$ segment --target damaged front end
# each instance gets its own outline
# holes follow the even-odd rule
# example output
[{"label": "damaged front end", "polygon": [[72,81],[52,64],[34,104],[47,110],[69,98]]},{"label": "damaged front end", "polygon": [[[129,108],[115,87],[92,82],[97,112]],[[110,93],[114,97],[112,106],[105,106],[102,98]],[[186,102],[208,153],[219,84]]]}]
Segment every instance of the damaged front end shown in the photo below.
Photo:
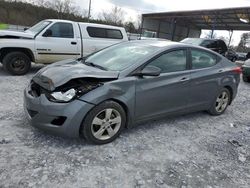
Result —
[{"label": "damaged front end", "polygon": [[52,102],[63,103],[71,102],[72,101],[79,98],[85,94],[103,85],[105,82],[113,80],[114,79],[94,78],[76,78],[78,79],[73,79],[66,83],[56,88],[52,91],[45,89],[35,82],[31,81],[29,94],[33,96],[34,97],[38,97],[42,94],[44,94],[48,100]]}]

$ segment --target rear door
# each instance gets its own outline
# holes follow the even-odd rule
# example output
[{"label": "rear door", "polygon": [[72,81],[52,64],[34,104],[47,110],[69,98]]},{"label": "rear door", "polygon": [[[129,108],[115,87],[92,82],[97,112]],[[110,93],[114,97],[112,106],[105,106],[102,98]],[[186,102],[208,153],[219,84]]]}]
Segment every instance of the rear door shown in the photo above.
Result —
[{"label": "rear door", "polygon": [[190,70],[188,70],[187,61],[187,53],[186,49],[179,49],[173,51],[164,53],[150,62],[147,66],[155,66],[161,69],[161,74],[157,77],[148,77],[139,78],[136,82],[136,119],[139,120],[149,118],[167,113],[173,112],[185,109],[187,104],[187,97],[189,88]]},{"label": "rear door", "polygon": [[78,42],[75,31],[78,29],[76,26],[71,23],[61,22],[57,22],[52,25],[47,29],[51,30],[51,35],[47,36],[45,36],[45,34],[46,30],[36,37],[36,44],[37,58],[37,62],[42,63],[51,63],[62,60],[67,59],[72,59],[77,58],[80,54],[78,46],[79,45]]},{"label": "rear door", "polygon": [[191,57],[190,59],[192,60],[191,73],[190,87],[188,100],[189,99],[188,103],[189,107],[194,107],[207,108],[211,103],[214,99],[218,92],[220,79],[222,76],[222,66],[219,60],[221,58],[214,54],[204,50],[191,48],[189,53]]}]

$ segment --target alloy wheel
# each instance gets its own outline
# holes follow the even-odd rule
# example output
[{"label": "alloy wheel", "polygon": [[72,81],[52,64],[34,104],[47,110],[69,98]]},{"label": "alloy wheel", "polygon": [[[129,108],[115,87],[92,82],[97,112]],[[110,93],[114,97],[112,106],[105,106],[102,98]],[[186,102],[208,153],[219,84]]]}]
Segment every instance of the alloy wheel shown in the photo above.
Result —
[{"label": "alloy wheel", "polygon": [[225,91],[224,91],[217,97],[216,102],[216,108],[215,106],[216,111],[220,113],[224,111],[226,108],[229,102],[229,96],[227,92]]},{"label": "alloy wheel", "polygon": [[122,122],[121,115],[118,111],[112,108],[107,108],[98,113],[93,119],[91,126],[91,130],[92,134],[96,139],[101,140],[106,140],[111,138],[119,131]]}]

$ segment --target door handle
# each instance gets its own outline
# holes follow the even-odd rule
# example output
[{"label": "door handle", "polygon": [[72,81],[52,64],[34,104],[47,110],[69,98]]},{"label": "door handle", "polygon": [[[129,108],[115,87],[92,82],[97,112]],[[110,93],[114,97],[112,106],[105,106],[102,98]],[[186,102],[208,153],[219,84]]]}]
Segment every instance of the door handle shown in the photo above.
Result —
[{"label": "door handle", "polygon": [[189,80],[189,78],[187,77],[183,77],[183,78],[179,80],[182,82],[184,82]]},{"label": "door handle", "polygon": [[217,72],[221,73],[224,72],[224,71],[225,70],[221,69]]},{"label": "door handle", "polygon": [[78,43],[76,42],[71,42],[72,45],[76,45]]}]

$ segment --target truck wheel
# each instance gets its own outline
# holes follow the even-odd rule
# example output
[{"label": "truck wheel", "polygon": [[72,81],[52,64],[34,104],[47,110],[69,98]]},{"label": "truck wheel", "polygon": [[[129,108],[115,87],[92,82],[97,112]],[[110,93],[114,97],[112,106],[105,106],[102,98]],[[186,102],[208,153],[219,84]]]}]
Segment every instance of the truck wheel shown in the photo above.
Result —
[{"label": "truck wheel", "polygon": [[31,61],[29,57],[25,54],[21,52],[10,52],[3,58],[3,62],[2,60],[4,70],[8,72],[13,75],[22,75],[26,74],[29,70],[31,66]]}]

